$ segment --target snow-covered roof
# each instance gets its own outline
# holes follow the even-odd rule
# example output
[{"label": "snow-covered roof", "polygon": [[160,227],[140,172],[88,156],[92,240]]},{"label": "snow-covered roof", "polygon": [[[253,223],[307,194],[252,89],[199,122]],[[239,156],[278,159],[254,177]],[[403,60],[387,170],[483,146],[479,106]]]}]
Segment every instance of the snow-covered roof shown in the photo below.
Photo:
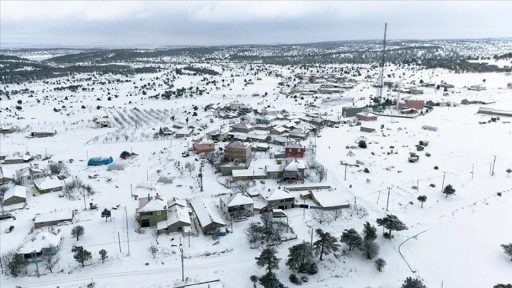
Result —
[{"label": "snow-covered roof", "polygon": [[47,248],[59,246],[61,240],[62,234],[60,231],[56,233],[45,230],[38,233],[31,238],[20,247],[17,251],[18,254],[29,254],[34,252],[39,253],[41,252],[43,248]]},{"label": "snow-covered roof", "polygon": [[64,186],[62,180],[60,180],[57,178],[53,176],[51,176],[49,177],[39,178],[34,180],[34,185],[40,190],[45,190]]},{"label": "snow-covered roof", "polygon": [[254,204],[254,201],[249,197],[241,193],[237,193],[233,195],[230,195],[232,196],[222,198],[223,202],[227,204],[228,207],[232,207],[244,205],[250,205]]},{"label": "snow-covered roof", "polygon": [[137,184],[135,188],[138,190],[140,189],[144,189],[152,191],[156,191],[156,185],[152,182],[142,182],[138,184]]},{"label": "snow-covered roof", "polygon": [[241,142],[239,141],[236,141],[232,142],[226,145],[225,148],[243,148],[247,147]]},{"label": "snow-covered roof", "polygon": [[27,192],[27,190],[25,186],[15,185],[16,186],[12,186],[5,192],[4,197],[4,201],[13,197],[17,197],[26,198]]},{"label": "snow-covered roof", "polygon": [[34,167],[25,167],[18,170],[16,170],[16,172],[19,176],[20,177],[30,176],[32,172],[32,174],[44,174],[44,172],[42,169]]},{"label": "snow-covered roof", "polygon": [[268,201],[283,200],[281,199],[295,198],[290,193],[285,191],[281,189],[275,189],[267,196],[265,196],[265,199]]},{"label": "snow-covered roof", "polygon": [[156,196],[150,196],[150,198],[144,197],[139,198],[139,207],[136,212],[149,212],[165,210],[167,209],[167,201],[160,195]]},{"label": "snow-covered roof", "polygon": [[66,211],[61,211],[44,214],[38,215],[36,215],[34,222],[36,223],[49,222],[63,220],[73,219],[73,213],[70,209]]},{"label": "snow-covered roof", "polygon": [[186,223],[191,224],[191,220],[188,212],[188,208],[186,206],[184,207],[179,205],[175,205],[169,209],[168,217],[167,221],[168,225],[174,224],[174,223],[178,222],[182,222]]},{"label": "snow-covered roof", "polygon": [[220,224],[225,225],[224,221],[223,220],[218,213],[214,208],[215,207],[211,207],[200,198],[198,198],[191,200],[191,204],[198,219],[202,227],[204,227],[212,223],[216,223]]},{"label": "snow-covered roof", "polygon": [[242,177],[259,176],[261,177],[266,175],[266,173],[264,169],[243,169],[239,170],[232,170],[232,176],[235,177]]},{"label": "snow-covered roof", "polygon": [[305,169],[305,164],[303,161],[296,159],[292,161],[285,167],[284,171],[297,171],[300,169]]},{"label": "snow-covered roof", "polygon": [[185,207],[187,206],[186,200],[182,199],[181,199],[174,197],[173,199],[168,201],[168,207],[173,207],[171,206],[177,205]]},{"label": "snow-covered roof", "polygon": [[345,196],[343,195],[342,190],[312,190],[311,192],[314,198],[319,205],[323,207],[335,207],[345,205],[349,205],[350,202],[346,200]]},{"label": "snow-covered roof", "polygon": [[281,164],[275,164],[273,165],[266,165],[265,167],[267,172],[281,172],[283,169]]}]

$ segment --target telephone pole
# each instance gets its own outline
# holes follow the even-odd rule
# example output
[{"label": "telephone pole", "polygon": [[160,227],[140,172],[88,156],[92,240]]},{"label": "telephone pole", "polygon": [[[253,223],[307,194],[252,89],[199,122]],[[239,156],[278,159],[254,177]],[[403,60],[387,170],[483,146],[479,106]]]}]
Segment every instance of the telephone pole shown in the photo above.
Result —
[{"label": "telephone pole", "polygon": [[346,182],[347,169],[347,165],[349,164],[345,163],[345,165],[344,163],[345,167],[344,179]]},{"label": "telephone pole", "polygon": [[495,175],[494,171],[496,160],[496,156],[495,154],[492,166],[492,171],[491,176],[494,176]]},{"label": "telephone pole", "polygon": [[128,251],[127,256],[131,255],[130,254],[129,237],[128,219],[127,216],[127,209],[125,205],[125,213],[126,225],[127,235],[127,239]]},{"label": "telephone pole", "polygon": [[444,188],[445,178],[446,173],[444,170],[443,173],[443,178],[441,187],[441,191],[442,193]]},{"label": "telephone pole", "polygon": [[388,210],[389,201],[390,193],[390,187],[388,187],[387,204],[386,202],[386,213]]}]

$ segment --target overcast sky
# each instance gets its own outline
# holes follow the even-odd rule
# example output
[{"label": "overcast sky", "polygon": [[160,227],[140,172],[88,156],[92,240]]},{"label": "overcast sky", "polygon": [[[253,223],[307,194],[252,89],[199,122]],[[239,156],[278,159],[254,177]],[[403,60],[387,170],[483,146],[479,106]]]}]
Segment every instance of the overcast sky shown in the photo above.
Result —
[{"label": "overcast sky", "polygon": [[58,46],[66,47],[79,46],[131,46],[149,47],[175,45],[278,44],[344,40],[382,39],[384,22],[388,22],[388,39],[428,39],[512,37],[512,1],[375,1],[294,1],[109,1],[10,1],[0,0],[0,48],[19,47]]}]

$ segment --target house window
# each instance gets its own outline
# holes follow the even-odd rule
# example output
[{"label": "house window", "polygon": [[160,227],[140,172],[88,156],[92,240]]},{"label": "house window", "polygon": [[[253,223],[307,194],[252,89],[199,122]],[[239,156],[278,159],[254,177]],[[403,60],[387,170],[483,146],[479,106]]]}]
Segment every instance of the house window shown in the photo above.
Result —
[{"label": "house window", "polygon": [[157,211],[157,215],[161,215],[161,211]]}]

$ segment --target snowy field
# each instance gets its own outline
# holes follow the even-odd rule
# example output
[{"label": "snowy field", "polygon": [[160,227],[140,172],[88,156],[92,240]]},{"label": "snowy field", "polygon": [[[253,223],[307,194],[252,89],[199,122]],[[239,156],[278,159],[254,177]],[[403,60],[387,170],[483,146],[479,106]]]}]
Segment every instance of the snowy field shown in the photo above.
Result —
[{"label": "snowy field", "polygon": [[[84,287],[93,281],[97,287],[172,287],[183,282],[179,244],[183,245],[184,273],[189,283],[220,279],[226,288],[252,287],[250,275],[263,275],[265,271],[255,263],[262,249],[251,249],[244,231],[250,223],[260,221],[258,216],[231,225],[232,233],[217,239],[197,233],[189,237],[174,233],[156,236],[154,229],[144,228],[140,234],[134,217],[138,202],[131,197],[134,186],[142,182],[155,182],[161,176],[175,177],[172,184],[156,184],[159,193],[168,199],[175,197],[186,199],[201,198],[218,203],[217,195],[232,192],[219,183],[213,167],[207,162],[202,170],[204,191],[200,191],[198,182],[199,162],[196,155],[184,159],[181,153],[191,148],[191,140],[230,123],[203,109],[209,103],[227,104],[237,100],[257,108],[284,109],[291,113],[318,112],[340,118],[342,106],[351,106],[351,102],[323,104],[321,98],[294,99],[279,93],[278,83],[283,79],[266,72],[292,74],[288,68],[270,66],[249,76],[246,65],[232,65],[228,67],[212,66],[223,73],[219,76],[209,76],[210,80],[233,79],[231,86],[204,86],[208,93],[191,98],[151,99],[150,96],[161,92],[164,88],[156,88],[143,97],[135,87],[152,82],[160,83],[167,72],[128,77],[132,82],[93,85],[90,80],[51,79],[56,84],[45,84],[40,81],[19,85],[9,84],[1,88],[9,91],[26,88],[34,93],[13,96],[11,100],[2,100],[2,126],[17,125],[21,130],[1,137],[0,156],[19,152],[52,156],[51,161],[63,161],[68,167],[71,175],[92,186],[96,193],[84,199],[81,195],[75,200],[59,197],[57,193],[40,194],[31,187],[27,195],[27,208],[11,212],[17,219],[0,221],[0,254],[15,249],[26,239],[33,226],[33,218],[38,214],[74,209],[78,211],[73,224],[58,226],[64,237],[59,253],[60,259],[53,274],[39,267],[42,276],[35,277],[36,265],[29,265],[29,275],[17,278],[1,275],[0,287]],[[282,259],[276,274],[286,286],[293,287],[288,278],[291,272],[285,264],[289,247],[311,239],[311,230],[321,228],[339,238],[344,229],[354,228],[360,232],[366,221],[376,225],[375,220],[389,213],[397,216],[408,226],[409,230],[393,233],[393,239],[383,239],[381,227],[377,227],[381,258],[388,262],[383,272],[377,272],[373,263],[356,251],[325,256],[323,261],[318,261],[319,273],[310,277],[303,287],[399,287],[408,276],[421,278],[428,287],[491,287],[498,283],[512,283],[512,265],[499,245],[512,242],[512,178],[505,171],[512,166],[512,118],[502,117],[497,121],[485,124],[492,116],[476,113],[481,104],[435,107],[431,112],[413,119],[381,117],[375,122],[361,124],[377,128],[375,133],[360,132],[360,127],[341,123],[339,128],[324,127],[316,140],[316,160],[327,168],[327,178],[320,184],[335,187],[353,205],[334,222],[318,224],[311,211],[298,208],[287,210],[289,224],[298,238],[277,245],[278,257]],[[425,93],[411,98],[458,104],[464,99],[494,103],[486,106],[512,111],[512,90],[505,88],[512,78],[503,73],[455,74],[445,70],[408,69],[403,71],[393,66],[392,71],[404,73],[401,79],[438,83],[445,81],[455,86],[447,96],[434,88],[423,88]],[[178,122],[188,120],[191,125],[204,128],[189,138],[156,139],[152,137],[161,126],[172,125],[171,116]],[[362,75],[354,88],[345,92],[343,97],[353,97],[356,105],[367,105],[375,91]],[[115,163],[122,163],[127,167],[122,171],[107,171],[104,166],[87,167],[88,157],[112,156]],[[74,260],[71,251],[73,245],[82,245],[93,254],[92,260],[83,268]],[[203,86],[202,77],[181,75],[173,82],[176,87]],[[115,120],[113,128],[95,129],[91,118],[105,115]],[[408,163],[409,152],[416,152],[415,145],[424,140],[430,141],[416,163]],[[54,91],[54,87],[72,85],[94,86],[95,91]],[[55,137],[27,139],[29,131],[57,130]],[[263,191],[280,187],[277,181],[268,179],[263,184],[259,183],[250,190]],[[75,224],[83,225],[86,234],[78,241],[70,235]],[[4,175],[11,175],[28,164],[2,165]],[[456,194],[447,197],[441,192],[443,185],[451,184],[456,190]],[[486,91],[468,91],[465,87],[481,83],[485,79]],[[139,155],[127,161],[118,157],[122,151],[134,152]],[[101,210],[113,208],[111,222],[100,217]],[[368,149],[350,148],[362,138],[368,143]],[[185,171],[177,166],[178,161],[182,167],[187,162],[196,163],[193,171]],[[104,248],[110,257],[102,264],[98,252]],[[428,196],[422,209],[416,197],[420,195]],[[98,210],[83,210],[90,202],[98,204]],[[439,127],[437,132],[421,129],[425,125]],[[159,251],[153,256],[148,248],[154,244]],[[363,162],[358,167],[341,165],[340,161],[352,164]],[[302,142],[307,148],[314,144],[310,138]],[[253,165],[270,156],[262,153]],[[354,212],[354,206],[367,211],[360,215]],[[254,85],[245,85],[244,79],[254,79]],[[35,160],[42,168],[49,161]],[[197,116],[192,116],[194,104],[198,106]],[[267,91],[268,97],[252,97],[255,92],[262,96]],[[16,227],[11,233],[4,232],[12,225]],[[15,109],[20,99],[23,110]],[[315,104],[318,108],[311,108],[304,103]],[[272,152],[281,149],[273,144]],[[118,95],[107,101],[107,95]],[[219,142],[216,147],[223,147],[226,143]],[[313,157],[309,149],[306,158]]]}]

